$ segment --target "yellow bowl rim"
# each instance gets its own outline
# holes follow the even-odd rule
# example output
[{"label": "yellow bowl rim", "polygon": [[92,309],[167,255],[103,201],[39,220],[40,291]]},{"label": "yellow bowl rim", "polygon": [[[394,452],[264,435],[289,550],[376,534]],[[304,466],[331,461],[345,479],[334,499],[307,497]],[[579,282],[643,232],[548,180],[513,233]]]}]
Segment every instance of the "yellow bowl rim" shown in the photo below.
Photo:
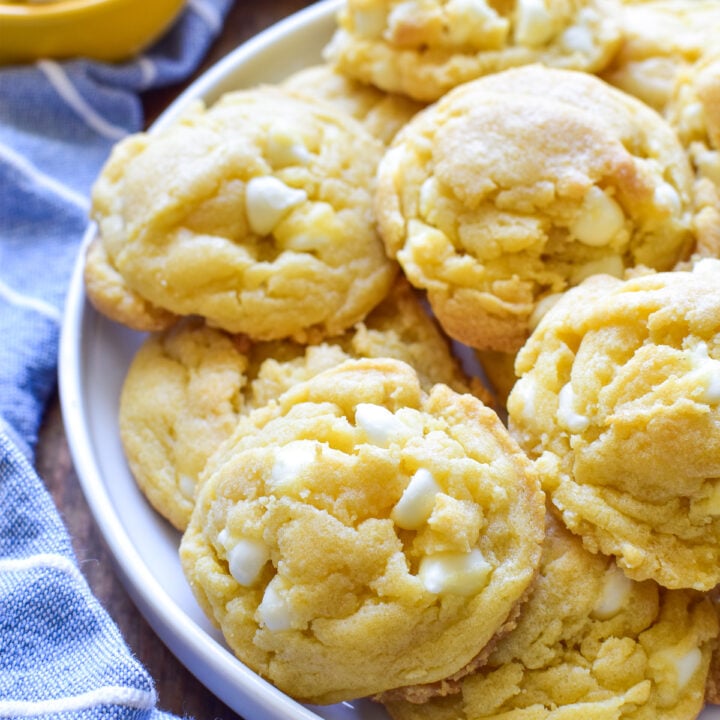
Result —
[{"label": "yellow bowl rim", "polygon": [[68,15],[78,14],[87,11],[102,9],[115,5],[126,3],[129,0],[56,0],[52,2],[42,3],[16,2],[11,3],[0,0],[0,19],[5,20],[30,21],[43,19],[58,18]]}]

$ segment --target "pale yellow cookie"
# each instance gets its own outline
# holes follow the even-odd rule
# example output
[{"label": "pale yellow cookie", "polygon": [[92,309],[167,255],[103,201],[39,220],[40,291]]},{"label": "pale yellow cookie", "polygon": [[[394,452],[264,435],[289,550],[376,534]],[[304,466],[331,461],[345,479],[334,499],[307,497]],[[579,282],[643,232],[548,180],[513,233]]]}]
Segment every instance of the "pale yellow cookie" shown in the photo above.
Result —
[{"label": "pale yellow cookie", "polygon": [[691,160],[695,174],[696,214],[697,254],[703,256],[720,257],[720,54],[709,54],[695,64],[678,69],[672,95],[667,105],[665,116],[676,131]]},{"label": "pale yellow cookie", "polygon": [[539,560],[544,524],[544,500],[529,462],[492,411],[470,394],[460,395],[439,383],[426,395],[410,366],[396,360],[350,360],[292,388],[273,403],[241,418],[237,429],[208,462],[190,523],[179,548],[183,567],[196,598],[241,660],[286,693],[304,702],[331,703],[376,693],[411,683],[433,682],[456,672],[476,656],[505,622],[532,582]]},{"label": "pale yellow cookie", "polygon": [[601,74],[608,82],[637,97],[658,111],[664,111],[671,97],[678,72],[693,64],[715,48],[720,27],[720,4],[715,0],[649,0],[645,2],[624,4],[618,16],[622,39],[620,47],[610,64]]},{"label": "pale yellow cookie", "polygon": [[596,72],[608,64],[620,40],[616,17],[619,6],[614,0],[512,0],[505,2],[491,2],[484,0],[348,0],[339,12],[338,29],[325,52],[326,58],[344,74],[389,92],[404,94],[421,101],[435,101],[455,86],[479,77],[513,67],[538,62],[556,67]]},{"label": "pale yellow cookie", "polygon": [[386,144],[390,142],[399,129],[424,106],[404,96],[384,92],[373,86],[362,83],[337,72],[330,66],[326,64],[308,67],[290,76],[284,81],[283,86],[293,91],[327,101],[358,120],[375,136]]},{"label": "pale yellow cookie", "polygon": [[629,579],[606,557],[589,553],[578,540],[550,518],[539,574],[528,602],[524,605],[517,627],[501,640],[482,668],[462,680],[459,694],[415,705],[390,696],[385,698],[385,705],[394,720],[479,720],[483,719],[552,720],[693,720],[703,707],[703,696],[710,658],[718,633],[718,622],[708,597],[694,591],[663,589],[652,581],[638,582]]},{"label": "pale yellow cookie", "polygon": [[375,228],[372,204],[375,171],[384,146],[354,119],[326,104],[269,86],[227,93],[207,110],[197,104],[173,125],[155,133],[134,134],[117,145],[93,188],[93,212],[110,265],[121,275],[128,288],[153,305],[178,315],[200,315],[214,326],[263,340],[290,338],[304,342],[340,333],[363,318],[388,292],[396,267],[385,255]]},{"label": "pale yellow cookie", "polygon": [[178,317],[168,311],[154,305],[130,289],[123,278],[111,264],[101,241],[96,237],[90,243],[86,251],[84,269],[84,283],[87,296],[92,305],[102,314],[119,323],[137,331],[159,331],[167,329],[177,321]]},{"label": "pale yellow cookie", "polygon": [[239,415],[271,402],[295,384],[353,357],[390,357],[406,361],[414,367],[424,388],[441,381],[459,392],[471,392],[489,403],[489,397],[477,380],[467,379],[447,342],[405,281],[398,282],[391,293],[364,321],[342,335],[320,344],[306,347],[290,341],[258,343],[211,328],[196,318],[182,321],[164,333],[150,336],[136,353],[122,387],[119,415],[121,438],[131,472],[150,503],[180,531],[186,528],[192,510],[199,476],[208,458],[234,429]]},{"label": "pale yellow cookie", "polygon": [[710,590],[720,581],[720,312],[720,260],[703,259],[691,270],[652,274],[625,281],[600,275],[567,292],[546,315],[517,357],[515,367],[519,377],[508,399],[509,424],[515,437],[535,461],[545,489],[567,526],[582,537],[587,549],[615,556],[630,578],[652,578],[666,587]]},{"label": "pale yellow cookie", "polygon": [[600,271],[620,277],[637,265],[666,271],[688,255],[693,245],[693,178],[688,159],[673,130],[659,115],[635,99],[585,73],[530,66],[482,78],[455,89],[411,120],[398,134],[380,164],[376,204],[381,233],[389,253],[399,261],[410,281],[424,290],[440,323],[451,337],[480,350],[517,351],[548,304],[569,287]]}]

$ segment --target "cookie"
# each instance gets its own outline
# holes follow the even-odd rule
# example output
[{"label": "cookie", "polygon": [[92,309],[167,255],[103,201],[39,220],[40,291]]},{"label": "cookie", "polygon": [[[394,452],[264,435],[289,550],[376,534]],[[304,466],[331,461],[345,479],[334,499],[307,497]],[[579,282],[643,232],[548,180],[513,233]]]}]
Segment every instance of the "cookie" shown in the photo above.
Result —
[{"label": "cookie", "polygon": [[665,587],[710,590],[720,581],[720,395],[720,260],[703,259],[690,271],[658,273],[623,281],[600,275],[567,292],[543,319],[517,357],[515,367],[519,377],[508,399],[509,422],[513,435],[535,461],[544,488],[570,530],[581,536],[588,550],[614,556],[629,577],[640,580],[652,578]]},{"label": "cookie", "polygon": [[696,179],[695,184],[697,255],[720,258],[720,56],[716,53],[707,55],[693,65],[684,67],[677,72],[673,91],[665,112],[666,119],[676,131],[690,158]]},{"label": "cookie", "polygon": [[621,31],[622,40],[619,48],[609,65],[600,74],[608,82],[639,99],[660,112],[664,112],[671,97],[678,72],[691,66],[714,48],[720,27],[720,7],[715,0],[649,0],[645,2],[626,3],[617,16]]},{"label": "cookie", "polygon": [[379,165],[376,203],[379,225],[388,253],[398,260],[412,284],[425,290],[437,319],[450,336],[477,349],[514,353],[520,348],[537,318],[560,293],[599,271],[621,277],[636,265],[667,271],[693,249],[693,178],[688,159],[673,130],[659,115],[636,100],[588,74],[533,65],[500,73],[462,85],[416,116],[398,134]]},{"label": "cookie", "polygon": [[283,83],[284,88],[329,102],[362,123],[371,133],[385,144],[389,143],[400,128],[423,107],[422,103],[416,102],[402,95],[386,93],[373,86],[361,83],[337,72],[326,63],[305,68],[288,77]]},{"label": "cookie", "polygon": [[155,332],[169,329],[178,319],[176,315],[154,305],[128,287],[123,277],[112,265],[100,240],[96,237],[90,243],[86,251],[83,272],[85,291],[90,302],[99,312],[114,321],[138,331]]},{"label": "cookie", "polygon": [[518,0],[500,3],[481,0],[470,2],[462,0],[348,0],[338,14],[338,28],[324,55],[341,73],[389,92],[403,94],[420,101],[435,101],[452,88],[479,77],[509,68],[537,62],[556,67],[594,72],[603,68],[615,53],[620,37],[616,20],[618,4],[611,0],[573,0],[561,3],[542,0]]},{"label": "cookie", "polygon": [[581,541],[550,518],[538,577],[515,629],[500,641],[484,666],[461,681],[460,693],[418,705],[389,696],[383,700],[393,720],[479,720],[483,718],[531,718],[535,720],[574,720],[631,718],[693,720],[702,709],[705,683],[712,651],[719,628],[709,598],[692,590],[667,590],[650,581],[638,582],[628,579],[610,559],[584,550]]},{"label": "cookie", "polygon": [[193,508],[198,478],[209,457],[234,429],[240,415],[271,402],[295,384],[351,358],[388,357],[404,360],[414,367],[425,389],[440,381],[460,392],[472,392],[489,403],[489,397],[478,381],[466,377],[444,337],[405,282],[398,282],[388,297],[370,313],[364,322],[330,341],[307,347],[290,341],[250,342],[246,337],[232,335],[210,327],[198,318],[185,319],[166,331],[148,336],[134,357],[122,386],[119,415],[121,440],[133,477],[154,508],[180,530],[185,530]]},{"label": "cookie", "polygon": [[344,363],[288,390],[278,401],[241,418],[236,431],[207,463],[192,518],[180,546],[181,563],[197,599],[241,661],[289,695],[311,703],[331,703],[381,692],[400,685],[437,681],[467,665],[501,627],[532,582],[539,560],[544,524],[544,501],[530,464],[493,412],[470,394],[458,394],[440,383],[424,394],[415,371],[401,361],[362,359]]},{"label": "cookie", "polygon": [[372,203],[375,172],[383,147],[359,122],[328,105],[269,86],[227,93],[207,110],[197,104],[173,125],[157,132],[135,134],[117,144],[93,188],[93,213],[110,265],[121,275],[129,289],[153,305],[179,316],[199,315],[214,327],[262,340],[289,338],[306,343],[342,332],[363,318],[387,294],[397,268],[386,256],[376,231]]}]

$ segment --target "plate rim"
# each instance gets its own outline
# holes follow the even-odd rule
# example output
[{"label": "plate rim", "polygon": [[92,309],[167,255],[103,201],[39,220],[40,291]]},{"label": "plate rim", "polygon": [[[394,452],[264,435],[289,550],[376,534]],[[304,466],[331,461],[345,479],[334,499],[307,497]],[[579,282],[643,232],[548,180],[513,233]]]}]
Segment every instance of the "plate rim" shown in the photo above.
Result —
[{"label": "plate rim", "polygon": [[[83,339],[88,330],[100,316],[87,299],[84,286],[84,264],[87,248],[97,232],[96,223],[89,221],[74,262],[64,305],[58,352],[58,389],[61,412],[71,457],[78,480],[94,521],[110,551],[115,570],[136,607],[177,659],[209,690],[232,709],[242,715],[290,720],[322,720],[321,716],[288,696],[254,672],[188,617],[154,576],[131,540],[113,505],[95,455],[86,410],[86,393],[82,377],[85,364]],[[245,41],[205,71],[169,104],[148,129],[152,132],[167,126],[194,100],[207,99],[221,82],[264,49],[281,40],[292,31],[305,29],[335,14],[343,0],[320,0],[273,24]]]}]

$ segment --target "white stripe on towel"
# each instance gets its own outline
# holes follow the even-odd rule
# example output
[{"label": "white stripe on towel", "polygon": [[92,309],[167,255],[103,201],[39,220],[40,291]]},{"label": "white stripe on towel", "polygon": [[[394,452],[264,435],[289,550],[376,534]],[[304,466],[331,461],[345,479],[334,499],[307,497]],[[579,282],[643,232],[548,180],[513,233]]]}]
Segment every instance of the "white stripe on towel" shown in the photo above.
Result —
[{"label": "white stripe on towel", "polygon": [[43,72],[60,97],[85,121],[87,125],[104,137],[114,141],[119,140],[129,134],[128,130],[107,121],[90,106],[82,97],[62,67],[57,62],[46,60],[39,60],[36,65]]},{"label": "white stripe on towel", "polygon": [[143,88],[149,88],[157,77],[157,66],[151,59],[144,55],[137,58],[137,64],[140,70],[141,76],[141,83]]},{"label": "white stripe on towel", "polygon": [[30,717],[85,710],[102,705],[117,705],[146,710],[154,708],[157,698],[153,689],[147,691],[135,688],[120,686],[106,686],[76,695],[44,700],[0,700],[0,716]]},{"label": "white stripe on towel", "polygon": [[22,572],[33,569],[39,569],[48,568],[61,571],[77,580],[85,582],[78,568],[72,560],[62,555],[54,553],[39,553],[37,554],[20,558],[0,558],[0,572]]},{"label": "white stripe on towel", "polygon": [[219,31],[222,25],[222,19],[216,8],[203,0],[189,0],[188,5],[197,15],[201,17],[208,26],[213,32]]},{"label": "white stripe on towel", "polygon": [[30,177],[34,182],[81,209],[85,213],[89,212],[90,204],[89,198],[73,190],[64,184],[43,172],[24,157],[6,145],[0,143],[0,158],[14,167],[21,173]]},{"label": "white stripe on towel", "polygon": [[51,304],[43,300],[29,296],[24,295],[11,288],[0,279],[0,297],[13,305],[34,311],[59,324],[62,322],[62,315],[61,311]]}]

